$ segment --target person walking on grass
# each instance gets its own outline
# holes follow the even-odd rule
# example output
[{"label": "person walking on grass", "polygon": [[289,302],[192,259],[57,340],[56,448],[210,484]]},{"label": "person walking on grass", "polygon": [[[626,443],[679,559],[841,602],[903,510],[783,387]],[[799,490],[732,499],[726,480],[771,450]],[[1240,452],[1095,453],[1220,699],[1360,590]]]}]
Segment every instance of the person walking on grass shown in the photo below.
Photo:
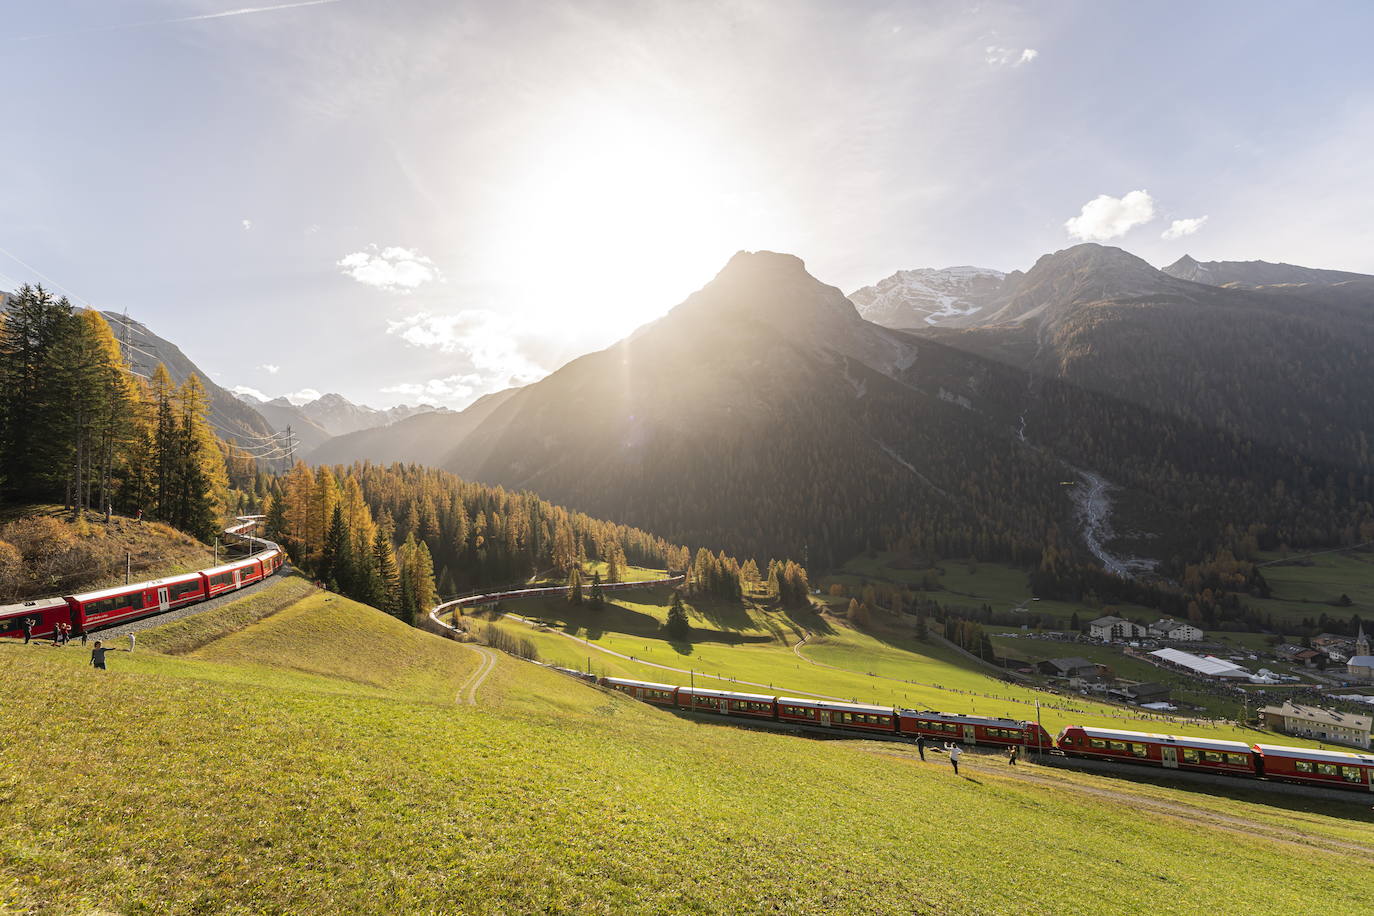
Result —
[{"label": "person walking on grass", "polygon": [[916,746],[921,760],[925,762],[925,757],[926,739],[924,735],[918,735],[916,741]]},{"label": "person walking on grass", "polygon": [[950,761],[955,775],[959,774],[959,760],[963,750],[958,745],[951,743],[947,743],[945,747],[949,754]]},{"label": "person walking on grass", "polygon": [[1014,766],[1017,764],[1020,748],[1018,745],[1012,745],[1008,754],[1008,764]]},{"label": "person walking on grass", "polygon": [[110,650],[102,646],[101,640],[96,640],[92,649],[90,664],[95,668],[101,670],[106,670],[105,654]]},{"label": "person walking on grass", "polygon": [[24,637],[24,643],[29,644],[32,638],[32,633],[34,624],[34,620],[32,618],[24,617],[21,623]]}]

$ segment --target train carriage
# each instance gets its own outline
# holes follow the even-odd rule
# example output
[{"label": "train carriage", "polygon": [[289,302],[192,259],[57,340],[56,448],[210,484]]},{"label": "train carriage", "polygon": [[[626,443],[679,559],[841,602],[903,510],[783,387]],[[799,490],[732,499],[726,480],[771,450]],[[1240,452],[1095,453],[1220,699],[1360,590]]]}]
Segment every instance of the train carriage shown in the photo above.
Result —
[{"label": "train carriage", "polygon": [[1264,775],[1270,779],[1292,782],[1374,792],[1374,755],[1294,747],[1256,744],[1254,748],[1260,756]]},{"label": "train carriage", "polygon": [[722,715],[739,716],[768,719],[774,719],[776,714],[776,698],[772,696],[731,692],[701,688],[683,688],[677,690],[677,704],[679,708],[701,712],[717,713]]},{"label": "train carriage", "polygon": [[71,623],[76,632],[78,621],[72,617],[70,606],[65,598],[52,598],[17,604],[0,606],[0,637],[23,638],[23,620],[27,618],[33,621],[31,632],[34,637],[51,636],[57,623]]},{"label": "train carriage", "polygon": [[970,716],[929,711],[899,710],[899,733],[911,736],[922,735],[948,741],[952,740],[963,743],[1006,747],[1014,745],[1032,748],[1052,749],[1054,740],[1042,727],[1033,722],[993,717]]},{"label": "train carriage", "polygon": [[1127,762],[1173,769],[1183,769],[1243,776],[1259,775],[1258,757],[1251,747],[1241,742],[1185,736],[1174,736],[1130,731],[1071,726],[1061,733],[1058,740],[1059,748],[1070,756]]},{"label": "train carriage", "polygon": [[618,678],[602,677],[598,683],[624,693],[639,700],[657,705],[672,707],[677,706],[676,694],[679,689],[678,686]]},{"label": "train carriage", "polygon": [[204,570],[199,574],[205,579],[206,597],[213,597],[243,587],[244,585],[262,578],[262,568],[258,560],[251,558],[247,560],[241,560]]},{"label": "train carriage", "polygon": [[127,585],[71,596],[66,599],[71,609],[74,627],[83,626],[89,631],[103,628],[127,621],[167,611],[172,608],[202,600],[207,596],[201,573],[190,573],[178,576]]},{"label": "train carriage", "polygon": [[886,707],[785,697],[777,697],[777,721],[862,732],[895,734],[897,727],[895,710],[891,707]]}]

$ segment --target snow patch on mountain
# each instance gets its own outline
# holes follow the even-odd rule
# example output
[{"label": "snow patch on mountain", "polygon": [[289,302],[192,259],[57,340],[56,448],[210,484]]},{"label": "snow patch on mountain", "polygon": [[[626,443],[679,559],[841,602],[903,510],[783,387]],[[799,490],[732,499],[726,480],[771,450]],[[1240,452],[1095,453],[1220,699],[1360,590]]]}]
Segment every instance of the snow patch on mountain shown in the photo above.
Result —
[{"label": "snow patch on mountain", "polygon": [[960,266],[941,269],[925,268],[899,271],[876,284],[856,291],[849,296],[863,318],[878,324],[893,328],[945,325],[964,326],[981,311],[1001,287],[1005,274],[995,270],[970,266]]}]

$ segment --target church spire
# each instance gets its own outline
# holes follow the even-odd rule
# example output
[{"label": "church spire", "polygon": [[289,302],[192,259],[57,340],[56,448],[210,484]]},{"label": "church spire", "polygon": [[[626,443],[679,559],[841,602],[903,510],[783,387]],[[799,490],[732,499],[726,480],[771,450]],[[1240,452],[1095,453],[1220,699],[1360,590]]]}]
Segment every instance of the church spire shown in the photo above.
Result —
[{"label": "church spire", "polygon": [[1369,638],[1364,633],[1362,621],[1359,626],[1355,644],[1355,654],[1358,656],[1366,656],[1370,654]]}]

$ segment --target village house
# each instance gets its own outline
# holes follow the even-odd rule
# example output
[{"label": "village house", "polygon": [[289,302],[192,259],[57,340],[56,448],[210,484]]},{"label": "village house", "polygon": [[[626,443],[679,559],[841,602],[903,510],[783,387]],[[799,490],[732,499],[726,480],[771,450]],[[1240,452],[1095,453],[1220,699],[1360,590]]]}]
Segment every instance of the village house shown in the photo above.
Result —
[{"label": "village house", "polygon": [[1164,618],[1148,626],[1148,634],[1151,638],[1174,641],[1200,641],[1204,635],[1204,631],[1188,622],[1178,621],[1168,618]]},{"label": "village house", "polygon": [[1286,700],[1281,707],[1263,707],[1262,714],[1266,725],[1287,734],[1367,749],[1371,748],[1371,728],[1374,724],[1374,716],[1349,714],[1322,707],[1299,705]]},{"label": "village house", "polygon": [[1036,664],[1036,670],[1041,674],[1058,677],[1090,677],[1099,674],[1099,666],[1091,661],[1078,657],[1047,659]]},{"label": "village house", "polygon": [[1140,625],[1125,619],[1113,616],[1105,616],[1089,622],[1089,633],[1091,637],[1103,641],[1126,640],[1146,637],[1146,628]]}]

